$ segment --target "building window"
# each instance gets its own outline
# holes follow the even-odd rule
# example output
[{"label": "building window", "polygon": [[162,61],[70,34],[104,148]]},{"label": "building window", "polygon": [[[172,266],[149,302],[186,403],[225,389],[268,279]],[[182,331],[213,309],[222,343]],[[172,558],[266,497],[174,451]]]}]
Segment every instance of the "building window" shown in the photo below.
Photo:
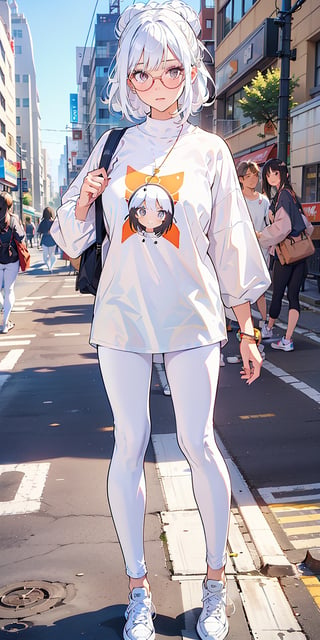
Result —
[{"label": "building window", "polygon": [[97,66],[96,69],[96,77],[99,78],[103,78],[107,77],[108,73],[108,67],[102,66]]},{"label": "building window", "polygon": [[1,119],[0,121],[0,128],[1,134],[5,136],[6,134],[6,128],[5,124]]},{"label": "building window", "polygon": [[16,125],[19,126],[20,126],[21,122],[20,116],[17,116],[16,119]]},{"label": "building window", "polygon": [[13,37],[16,38],[22,38],[22,30],[20,29],[16,30],[13,30]]},{"label": "building window", "polygon": [[214,0],[205,0],[205,8],[210,9],[210,8],[214,8],[215,5]]},{"label": "building window", "polygon": [[20,98],[16,98],[16,108],[19,108],[20,106]]},{"label": "building window", "polygon": [[315,87],[320,87],[320,42],[319,40],[316,44],[316,49],[315,68]]},{"label": "building window", "polygon": [[29,108],[29,98],[23,98],[22,102],[22,106],[24,107]]},{"label": "building window", "polygon": [[206,22],[206,29],[211,30],[213,26],[213,20],[209,19],[207,19]]},{"label": "building window", "polygon": [[255,4],[256,0],[229,0],[225,5],[219,14],[220,15],[221,33],[219,38],[219,42],[227,35],[234,26],[238,23],[251,7]]},{"label": "building window", "polygon": [[5,57],[5,52],[1,39],[0,41],[0,52],[3,59],[5,62],[6,56]]},{"label": "building window", "polygon": [[99,120],[106,119],[110,118],[109,117],[109,110],[106,108],[100,108],[98,112],[98,116]]},{"label": "building window", "polygon": [[230,133],[251,123],[251,118],[245,117],[239,104],[239,100],[244,96],[244,92],[242,88],[241,90],[231,95],[226,98],[225,109],[225,120],[230,122],[225,125],[226,129],[225,134]]},{"label": "building window", "polygon": [[0,93],[0,104],[4,111],[6,108],[6,104],[5,99],[1,92]]},{"label": "building window", "polygon": [[316,202],[320,202],[320,164],[311,164],[313,165],[304,166],[303,169],[302,199],[303,203]]},{"label": "building window", "polygon": [[1,67],[0,68],[0,77],[2,81],[2,82],[5,86],[5,76],[3,71]]},{"label": "building window", "polygon": [[16,45],[15,48],[15,54],[17,54],[21,55],[22,53],[22,46],[20,45]]},{"label": "building window", "polygon": [[16,83],[20,83],[20,76],[19,74],[15,74],[15,81]]},{"label": "building window", "polygon": [[29,75],[27,74],[23,74],[22,79],[23,83],[28,83],[29,81]]}]

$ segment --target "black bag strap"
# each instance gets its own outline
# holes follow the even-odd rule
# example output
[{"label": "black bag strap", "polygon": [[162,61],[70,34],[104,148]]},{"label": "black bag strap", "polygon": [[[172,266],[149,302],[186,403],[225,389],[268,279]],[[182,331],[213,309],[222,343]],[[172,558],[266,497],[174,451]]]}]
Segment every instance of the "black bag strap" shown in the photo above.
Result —
[{"label": "black bag strap", "polygon": [[[113,129],[111,130],[103,149],[101,157],[100,166],[105,168],[106,172],[108,170],[112,157],[119,143],[127,128],[120,129]],[[101,195],[96,199],[95,206],[96,237],[96,243],[97,251],[101,251],[101,246],[106,233],[103,217],[102,195]]]}]

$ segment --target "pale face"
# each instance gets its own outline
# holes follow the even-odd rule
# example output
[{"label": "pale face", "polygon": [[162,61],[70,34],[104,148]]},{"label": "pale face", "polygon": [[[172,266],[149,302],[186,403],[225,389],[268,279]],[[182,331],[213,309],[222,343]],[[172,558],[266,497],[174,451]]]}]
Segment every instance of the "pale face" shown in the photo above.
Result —
[{"label": "pale face", "polygon": [[166,211],[162,209],[158,203],[156,203],[156,209],[147,209],[144,203],[137,209],[136,216],[141,226],[145,228],[147,232],[151,232],[160,226],[164,220],[166,216]]},{"label": "pale face", "polygon": [[276,187],[276,189],[279,189],[280,185],[281,178],[280,176],[280,172],[276,170],[277,171],[273,171],[270,169],[271,170],[267,173],[266,178],[270,186]]},{"label": "pale face", "polygon": [[150,106],[152,117],[164,118],[169,117],[177,110],[178,100],[182,93],[184,88],[184,70],[183,66],[177,58],[168,50],[166,62],[163,60],[157,70],[148,71],[144,68],[142,55],[134,70],[129,76],[128,81],[130,87],[146,105]]}]

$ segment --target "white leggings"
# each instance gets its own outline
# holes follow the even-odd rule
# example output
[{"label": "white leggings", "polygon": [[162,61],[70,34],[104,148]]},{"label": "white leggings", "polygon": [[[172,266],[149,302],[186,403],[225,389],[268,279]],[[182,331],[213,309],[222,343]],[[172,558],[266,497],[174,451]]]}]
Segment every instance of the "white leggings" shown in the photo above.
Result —
[{"label": "white leggings", "polygon": [[[216,444],[213,431],[213,415],[219,369],[220,353],[219,344],[165,354],[165,364],[175,412],[178,443],[190,465],[194,492],[204,529],[207,551],[207,563],[213,569],[219,569],[225,565],[230,505],[230,480],[225,462]],[[152,355],[121,351],[99,346],[98,351],[101,370],[105,386],[113,412],[115,428],[115,445],[108,476],[108,494],[111,511],[124,557],[128,576],[138,579],[146,574],[143,537],[146,493],[144,470],[144,457],[151,433],[149,399],[152,364]]]},{"label": "white leggings", "polygon": [[56,261],[56,254],[55,256],[56,245],[50,246],[42,245],[43,253],[43,259],[46,265],[50,271],[52,270],[54,265]]},{"label": "white leggings", "polygon": [[[9,317],[15,301],[14,285],[18,274],[19,268],[19,261],[6,264],[0,263],[0,300],[3,305],[3,327],[8,323]],[[4,290],[3,299],[1,292],[2,286]]]}]

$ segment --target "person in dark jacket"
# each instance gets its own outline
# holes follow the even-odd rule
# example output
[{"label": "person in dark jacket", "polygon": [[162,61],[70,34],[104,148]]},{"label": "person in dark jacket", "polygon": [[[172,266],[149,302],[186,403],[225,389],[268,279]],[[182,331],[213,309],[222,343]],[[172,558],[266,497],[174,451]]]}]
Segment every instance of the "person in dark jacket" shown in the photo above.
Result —
[{"label": "person in dark jacket", "polygon": [[12,214],[12,196],[6,192],[0,194],[0,293],[3,288],[3,314],[2,333],[7,333],[15,326],[9,319],[15,300],[14,286],[19,270],[19,259],[15,241],[21,242],[25,238],[25,233],[22,225],[17,217]]},{"label": "person in dark jacket", "polygon": [[25,220],[26,224],[25,225],[26,234],[27,242],[32,249],[33,246],[33,240],[35,233],[35,227],[31,220],[32,219],[28,216]]},{"label": "person in dark jacket", "polygon": [[54,210],[50,207],[46,207],[43,211],[43,216],[37,230],[38,235],[41,235],[41,239],[40,243],[42,247],[43,251],[43,258],[44,262],[47,267],[49,272],[52,273],[53,269],[56,259],[55,251],[56,247],[56,243],[50,233],[50,229],[52,225],[54,218]]}]

